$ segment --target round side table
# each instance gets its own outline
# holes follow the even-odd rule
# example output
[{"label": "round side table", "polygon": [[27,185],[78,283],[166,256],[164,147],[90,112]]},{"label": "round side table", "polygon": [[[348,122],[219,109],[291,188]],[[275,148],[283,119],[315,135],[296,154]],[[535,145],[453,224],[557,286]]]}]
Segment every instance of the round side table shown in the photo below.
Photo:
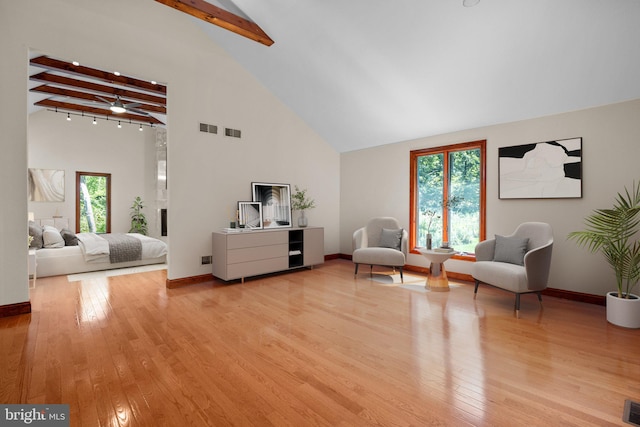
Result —
[{"label": "round side table", "polygon": [[457,253],[455,251],[447,252],[441,252],[433,250],[428,250],[424,248],[418,248],[417,250],[428,260],[430,264],[428,277],[426,281],[425,288],[432,290],[430,291],[445,292],[450,290],[445,268],[443,263]]}]

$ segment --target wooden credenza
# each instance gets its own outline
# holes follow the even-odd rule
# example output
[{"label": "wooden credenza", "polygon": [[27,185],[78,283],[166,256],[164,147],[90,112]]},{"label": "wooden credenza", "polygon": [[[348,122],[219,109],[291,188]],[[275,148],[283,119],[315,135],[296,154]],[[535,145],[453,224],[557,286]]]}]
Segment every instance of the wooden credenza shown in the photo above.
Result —
[{"label": "wooden credenza", "polygon": [[303,228],[292,228],[256,230],[248,232],[213,232],[213,256],[212,263],[214,276],[226,281],[240,279],[244,282],[244,278],[259,275],[303,267],[310,267],[324,263],[324,229],[320,227],[307,227]]}]

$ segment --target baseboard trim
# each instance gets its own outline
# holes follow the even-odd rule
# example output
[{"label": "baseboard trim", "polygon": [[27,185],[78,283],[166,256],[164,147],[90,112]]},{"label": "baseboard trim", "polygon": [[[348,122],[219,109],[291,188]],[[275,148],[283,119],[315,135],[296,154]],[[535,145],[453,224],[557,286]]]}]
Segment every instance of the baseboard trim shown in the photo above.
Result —
[{"label": "baseboard trim", "polygon": [[177,279],[166,279],[166,289],[173,289],[191,285],[206,282],[211,282],[215,280],[212,274],[203,274],[205,275],[193,276]]},{"label": "baseboard trim", "polygon": [[541,292],[544,295],[575,301],[598,305],[605,306],[606,304],[606,297],[598,295],[582,293],[578,292],[560,289],[552,288],[548,288]]},{"label": "baseboard trim", "polygon": [[[603,296],[583,293],[560,289],[548,288],[541,292],[544,295],[575,301],[598,305],[605,306],[607,297]],[[471,275],[447,271],[447,276],[452,279],[474,283],[474,279]],[[429,269],[425,267],[409,265],[405,265],[404,269],[408,271],[413,271],[425,274],[428,274]],[[347,254],[338,254],[340,259],[352,260],[352,256]]]},{"label": "baseboard trim", "polygon": [[0,306],[0,318],[5,317],[13,316],[23,314],[27,314],[31,313],[31,305],[30,301],[26,301],[26,302],[11,304]]}]

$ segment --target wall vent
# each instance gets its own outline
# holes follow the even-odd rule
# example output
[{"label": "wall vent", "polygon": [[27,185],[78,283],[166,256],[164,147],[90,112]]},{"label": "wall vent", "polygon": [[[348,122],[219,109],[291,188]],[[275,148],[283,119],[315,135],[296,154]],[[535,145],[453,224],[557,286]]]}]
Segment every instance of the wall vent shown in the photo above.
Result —
[{"label": "wall vent", "polygon": [[201,259],[201,264],[203,265],[212,264],[212,256],[210,255],[208,256],[202,256]]},{"label": "wall vent", "polygon": [[208,124],[204,123],[200,123],[200,131],[203,132],[208,133],[217,134],[218,130],[218,127],[215,125]]},{"label": "wall vent", "polygon": [[239,138],[241,138],[241,130],[228,128],[225,128],[225,136]]}]

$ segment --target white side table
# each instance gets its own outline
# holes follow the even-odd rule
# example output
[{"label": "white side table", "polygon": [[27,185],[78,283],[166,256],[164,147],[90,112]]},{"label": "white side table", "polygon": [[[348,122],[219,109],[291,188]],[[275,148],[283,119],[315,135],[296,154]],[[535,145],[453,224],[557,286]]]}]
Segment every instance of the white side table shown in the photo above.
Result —
[{"label": "white side table", "polygon": [[36,260],[36,249],[29,249],[28,256],[28,264],[29,284],[29,288],[35,288],[36,280],[36,269],[37,265]]},{"label": "white side table", "polygon": [[417,250],[430,262],[429,273],[425,286],[432,291],[442,292],[446,292],[450,290],[445,268],[443,263],[457,253],[455,251],[449,252],[441,252],[432,250],[428,250],[424,248],[418,248]]}]

